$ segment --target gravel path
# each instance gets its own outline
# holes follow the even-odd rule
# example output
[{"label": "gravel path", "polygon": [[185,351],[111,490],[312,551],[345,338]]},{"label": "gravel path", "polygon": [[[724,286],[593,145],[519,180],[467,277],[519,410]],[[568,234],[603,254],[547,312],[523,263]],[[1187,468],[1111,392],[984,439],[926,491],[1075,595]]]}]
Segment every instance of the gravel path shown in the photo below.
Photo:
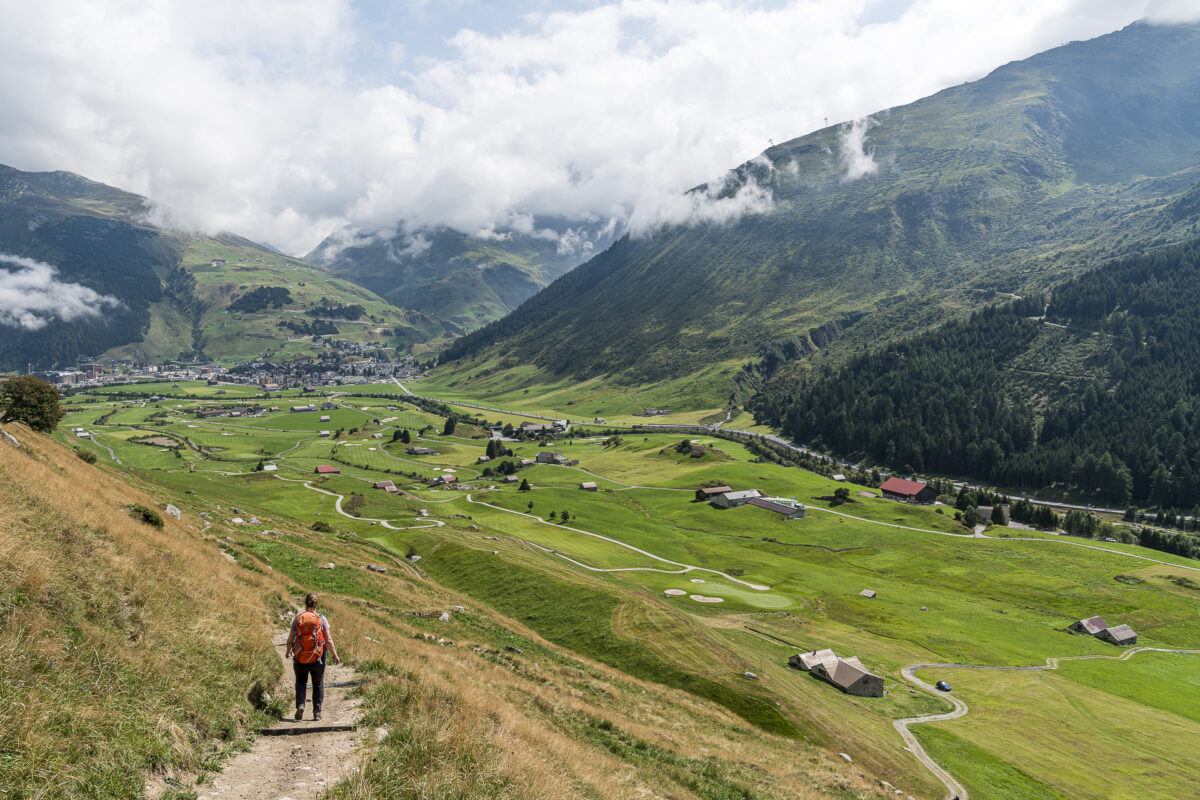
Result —
[{"label": "gravel path", "polygon": [[[198,800],[316,800],[338,781],[353,773],[360,758],[361,734],[355,731],[341,731],[260,737],[251,750],[231,758],[213,778],[211,783],[198,788]],[[273,728],[298,729],[315,726],[358,725],[360,718],[359,699],[349,697],[350,690],[358,681],[353,667],[328,664],[325,675],[325,699],[322,720],[318,723],[311,720],[312,702],[306,703],[305,720],[296,722],[288,718],[277,723]],[[294,678],[290,662],[284,651],[286,632],[280,631],[273,642],[285,665],[285,675],[275,691],[291,706]]]}]

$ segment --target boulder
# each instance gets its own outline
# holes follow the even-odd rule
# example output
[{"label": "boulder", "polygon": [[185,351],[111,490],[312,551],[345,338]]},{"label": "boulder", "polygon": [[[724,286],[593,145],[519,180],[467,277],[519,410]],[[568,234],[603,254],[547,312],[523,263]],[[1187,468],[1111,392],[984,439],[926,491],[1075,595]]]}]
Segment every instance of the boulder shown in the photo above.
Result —
[{"label": "boulder", "polygon": [[371,564],[366,566],[367,569],[374,572],[382,574],[387,574],[387,568],[380,565]]},{"label": "boulder", "polygon": [[181,510],[172,504],[167,504],[164,509],[165,513],[177,520],[180,520],[182,515]]},{"label": "boulder", "polygon": [[329,562],[318,566],[315,568],[326,570],[331,570],[335,568],[335,564],[333,562]]},{"label": "boulder", "polygon": [[451,616],[449,612],[443,612],[438,618],[440,622],[448,622],[451,620]]}]

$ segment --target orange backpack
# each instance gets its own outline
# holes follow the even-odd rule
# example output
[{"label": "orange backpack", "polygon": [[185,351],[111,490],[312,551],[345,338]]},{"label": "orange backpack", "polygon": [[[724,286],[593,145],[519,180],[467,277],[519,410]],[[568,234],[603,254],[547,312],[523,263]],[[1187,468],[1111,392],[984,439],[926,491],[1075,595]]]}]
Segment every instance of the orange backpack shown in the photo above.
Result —
[{"label": "orange backpack", "polygon": [[294,641],[293,651],[298,662],[304,664],[314,663],[322,658],[325,642],[322,621],[318,613],[311,611],[305,611],[298,616],[296,622],[296,637]]}]

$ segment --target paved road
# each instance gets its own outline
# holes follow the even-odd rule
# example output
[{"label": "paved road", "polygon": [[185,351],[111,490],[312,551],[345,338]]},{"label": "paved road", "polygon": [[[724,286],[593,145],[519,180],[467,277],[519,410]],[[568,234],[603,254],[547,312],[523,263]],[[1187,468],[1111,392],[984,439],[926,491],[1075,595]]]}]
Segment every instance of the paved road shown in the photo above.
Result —
[{"label": "paved road", "polygon": [[953,710],[945,713],[895,720],[893,724],[914,756],[941,781],[947,790],[947,798],[957,797],[961,800],[968,800],[968,792],[951,774],[930,757],[909,729],[912,725],[956,719],[965,716],[969,710],[968,705],[956,696],[938,691],[935,687],[917,678],[914,673],[926,669],[959,669],[989,671],[1008,671],[1023,672],[1056,670],[1062,662],[1095,659],[1125,661],[1142,652],[1158,652],[1200,655],[1200,650],[1145,647],[1131,648],[1116,656],[1088,655],[1046,658],[1046,665],[1021,666],[1017,667],[939,663],[927,663],[908,666],[902,669],[902,676],[916,687],[933,695],[949,700],[954,706]]}]

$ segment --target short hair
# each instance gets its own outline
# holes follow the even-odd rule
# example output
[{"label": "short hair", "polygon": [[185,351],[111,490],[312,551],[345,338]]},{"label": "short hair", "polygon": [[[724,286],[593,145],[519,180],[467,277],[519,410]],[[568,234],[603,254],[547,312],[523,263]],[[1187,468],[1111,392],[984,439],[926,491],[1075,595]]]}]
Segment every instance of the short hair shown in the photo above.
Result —
[{"label": "short hair", "polygon": [[313,592],[308,592],[305,597],[305,604],[307,609],[314,609],[318,606],[319,600],[317,593]]}]

